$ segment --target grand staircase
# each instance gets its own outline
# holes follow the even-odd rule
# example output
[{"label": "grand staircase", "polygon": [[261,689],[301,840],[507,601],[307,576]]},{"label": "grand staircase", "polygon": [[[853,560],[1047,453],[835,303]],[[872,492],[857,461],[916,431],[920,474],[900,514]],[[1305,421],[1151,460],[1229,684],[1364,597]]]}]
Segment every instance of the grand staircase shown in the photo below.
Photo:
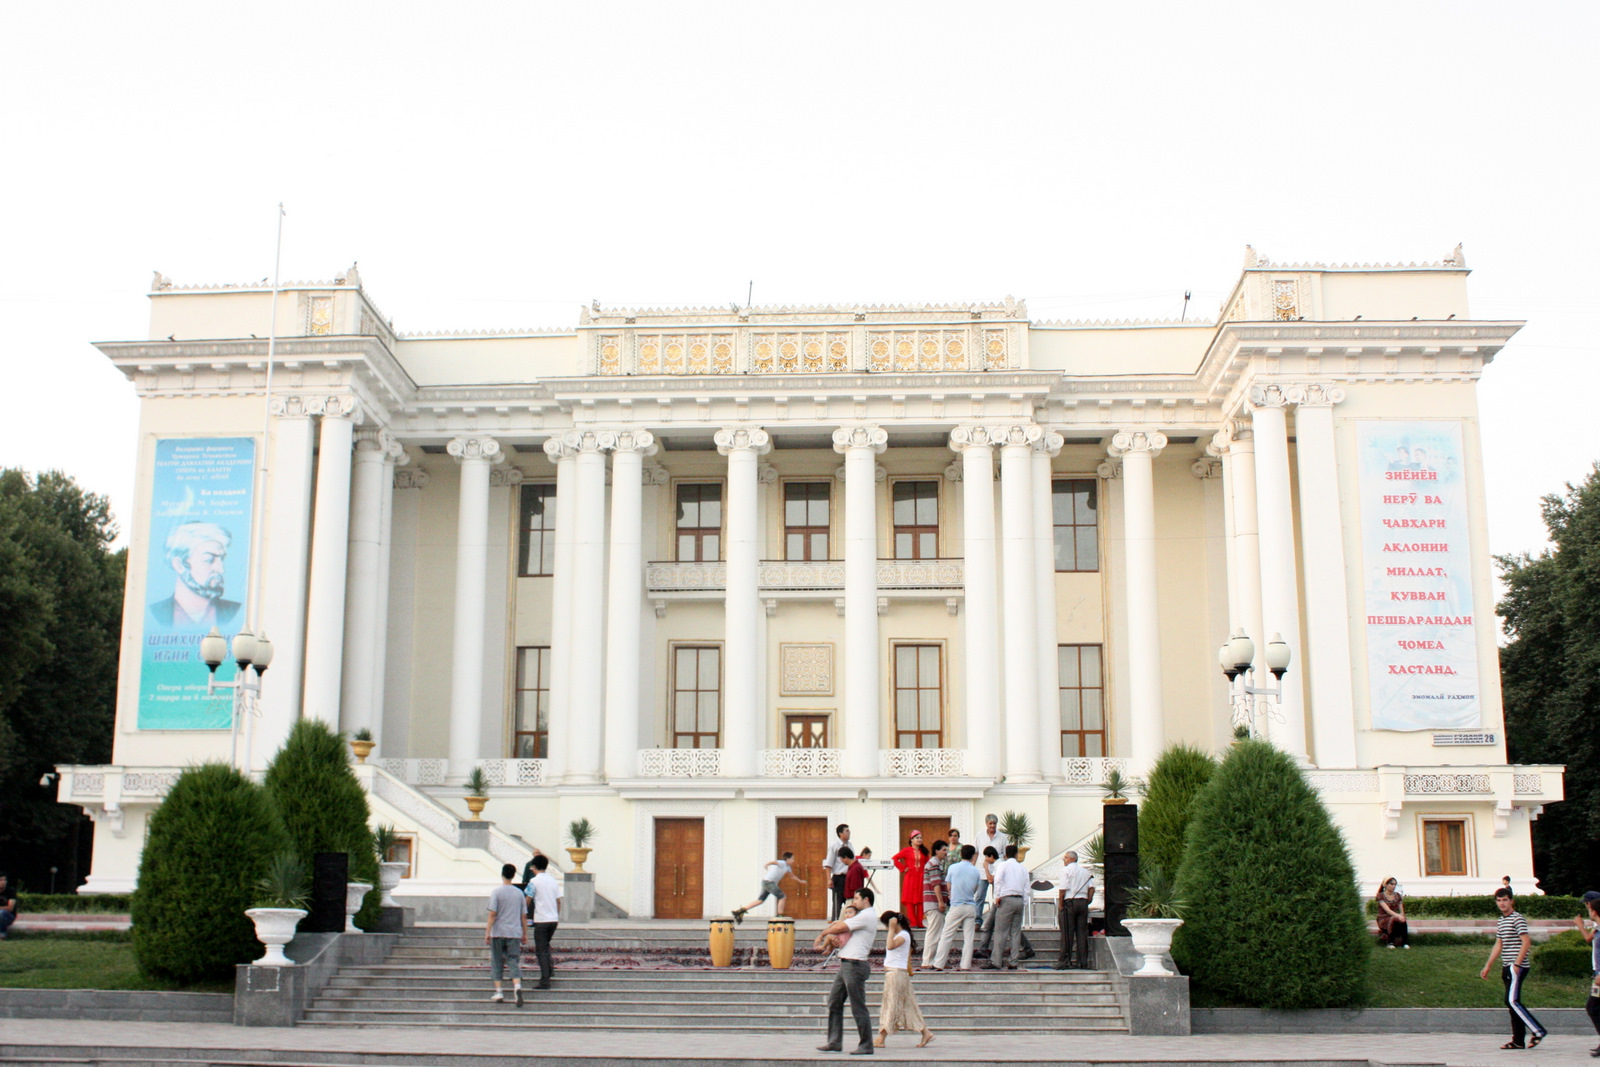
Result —
[{"label": "grand staircase", "polygon": [[[493,1003],[482,926],[431,926],[414,929],[380,965],[343,968],[331,979],[308,1009],[300,1025],[311,1027],[602,1029],[641,1032],[816,1032],[824,1025],[826,996],[836,966],[810,952],[809,943],[820,923],[802,923],[793,968],[774,971],[767,962],[764,923],[752,920],[738,930],[734,966],[712,968],[703,926],[634,923],[560,928],[555,943],[556,979],[548,992],[534,989],[537,973],[531,950],[523,957],[526,1005]],[[1054,932],[1034,939],[1041,955],[1032,968],[1014,972],[917,972],[914,986],[928,1025],[943,1033],[1002,1034],[1022,1028],[1032,1033],[1128,1033],[1126,1002],[1108,973],[1052,970],[1037,964],[1054,956]],[[867,989],[875,1020],[882,989],[882,970],[876,969]]]}]

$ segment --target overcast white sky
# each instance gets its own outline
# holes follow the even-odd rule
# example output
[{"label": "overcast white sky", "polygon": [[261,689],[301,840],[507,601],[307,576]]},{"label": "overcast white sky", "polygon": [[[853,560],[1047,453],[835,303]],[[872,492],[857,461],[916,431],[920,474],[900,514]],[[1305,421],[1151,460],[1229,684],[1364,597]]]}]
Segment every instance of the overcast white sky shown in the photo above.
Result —
[{"label": "overcast white sky", "polygon": [[1088,4],[807,3],[223,4],[5,4],[0,15],[0,465],[62,469],[130,514],[136,410],[132,389],[89,342],[145,337],[152,269],[182,284],[255,280],[271,273],[275,202],[288,203],[283,277],[326,279],[356,259],[369,292],[402,331],[572,324],[579,303],[664,304],[741,302],[753,278],[755,302],[1026,299],[1033,317],[1170,317],[1192,289],[1192,313],[1209,319],[1237,276],[1246,242],[1278,261],[1437,260],[1464,241],[1475,317],[1528,319],[1528,326],[1488,370],[1481,390],[1494,552],[1542,545],[1538,498],[1582,477],[1600,452],[1600,345],[1592,328],[1600,282],[1596,164],[1600,5],[1589,3]]}]

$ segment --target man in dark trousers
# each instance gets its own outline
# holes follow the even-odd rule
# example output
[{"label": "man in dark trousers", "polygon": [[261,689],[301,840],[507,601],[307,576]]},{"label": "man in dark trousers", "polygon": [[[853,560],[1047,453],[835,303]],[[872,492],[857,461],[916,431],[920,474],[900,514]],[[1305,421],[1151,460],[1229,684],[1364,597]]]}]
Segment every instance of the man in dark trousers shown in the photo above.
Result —
[{"label": "man in dark trousers", "polygon": [[856,915],[829,924],[818,936],[814,945],[820,952],[824,938],[847,932],[850,938],[839,951],[840,965],[828,997],[828,1018],[827,1041],[818,1051],[842,1051],[844,1002],[849,1000],[859,1039],[853,1055],[873,1055],[871,1015],[866,1002],[866,983],[871,971],[869,959],[878,925],[874,893],[863,887],[849,901],[856,909]]},{"label": "man in dark trousers", "polygon": [[532,924],[534,933],[535,951],[540,973],[537,989],[550,990],[553,967],[550,944],[559,922],[561,901],[563,893],[560,883],[548,873],[549,859],[543,853],[536,853],[531,860],[535,873],[525,892],[532,899]]},{"label": "man in dark trousers", "polygon": [[1095,893],[1092,874],[1078,862],[1078,853],[1069,850],[1065,855],[1066,864],[1058,891],[1058,905],[1062,935],[1061,952],[1054,969],[1091,969],[1088,908]]},{"label": "man in dark trousers", "polygon": [[838,920],[844,902],[847,898],[845,890],[845,875],[850,862],[840,860],[839,849],[847,846],[850,839],[850,826],[842,823],[836,827],[836,840],[830,846],[823,865],[832,889],[832,903],[830,920]]}]

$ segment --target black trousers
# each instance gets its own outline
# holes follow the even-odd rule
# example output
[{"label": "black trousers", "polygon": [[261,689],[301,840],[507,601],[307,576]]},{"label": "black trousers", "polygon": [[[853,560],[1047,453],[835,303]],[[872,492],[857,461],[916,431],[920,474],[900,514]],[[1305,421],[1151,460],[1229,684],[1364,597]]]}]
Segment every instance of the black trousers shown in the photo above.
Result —
[{"label": "black trousers", "polygon": [[1057,966],[1089,969],[1091,965],[1089,950],[1088,901],[1082,897],[1062,900],[1060,911],[1062,944]]},{"label": "black trousers", "polygon": [[848,998],[861,1045],[871,1047],[871,1017],[866,1000],[866,983],[871,970],[869,961],[842,959],[828,998],[827,1044],[842,1047],[844,1002]]},{"label": "black trousers", "polygon": [[1600,998],[1592,995],[1588,997],[1585,1005],[1585,1009],[1588,1016],[1597,1033],[1600,1034]]},{"label": "black trousers", "polygon": [[832,891],[832,910],[830,921],[838,921],[845,901],[844,891],[846,877],[844,873],[833,874],[831,879]]},{"label": "black trousers", "polygon": [[551,940],[559,924],[555,922],[532,923],[535,937],[535,952],[540,972],[540,987],[548,986],[553,972],[553,965],[550,947]]},{"label": "black trousers", "polygon": [[1526,1033],[1530,1028],[1541,1039],[1545,1036],[1546,1030],[1521,1002],[1521,987],[1529,969],[1526,965],[1520,967],[1501,965],[1502,977],[1506,992],[1506,1000],[1511,1021],[1513,1042],[1518,1045],[1525,1044]]}]

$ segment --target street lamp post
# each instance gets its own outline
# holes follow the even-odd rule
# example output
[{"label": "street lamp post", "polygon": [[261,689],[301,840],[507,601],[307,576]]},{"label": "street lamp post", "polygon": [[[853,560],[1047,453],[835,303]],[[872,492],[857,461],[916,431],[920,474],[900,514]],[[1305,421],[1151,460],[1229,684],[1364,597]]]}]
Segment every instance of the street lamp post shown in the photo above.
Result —
[{"label": "street lamp post", "polygon": [[201,642],[201,658],[208,668],[207,695],[214,696],[217,689],[233,689],[230,761],[234,766],[238,765],[237,752],[239,727],[248,693],[261,694],[261,679],[273,658],[273,645],[264,632],[259,637],[248,630],[241,630],[232,638],[231,653],[237,668],[235,679],[229,682],[216,681],[215,672],[229,654],[229,643],[214,626]]},{"label": "street lamp post", "polygon": [[1241,629],[1236,631],[1219,649],[1218,660],[1230,686],[1231,720],[1235,727],[1245,726],[1251,737],[1260,737],[1263,731],[1262,717],[1283,721],[1278,706],[1282,696],[1282,679],[1290,664],[1290,648],[1277,632],[1265,648],[1265,668],[1273,675],[1274,685],[1258,687],[1255,683],[1258,676],[1254,662],[1256,650],[1254,641]]}]

